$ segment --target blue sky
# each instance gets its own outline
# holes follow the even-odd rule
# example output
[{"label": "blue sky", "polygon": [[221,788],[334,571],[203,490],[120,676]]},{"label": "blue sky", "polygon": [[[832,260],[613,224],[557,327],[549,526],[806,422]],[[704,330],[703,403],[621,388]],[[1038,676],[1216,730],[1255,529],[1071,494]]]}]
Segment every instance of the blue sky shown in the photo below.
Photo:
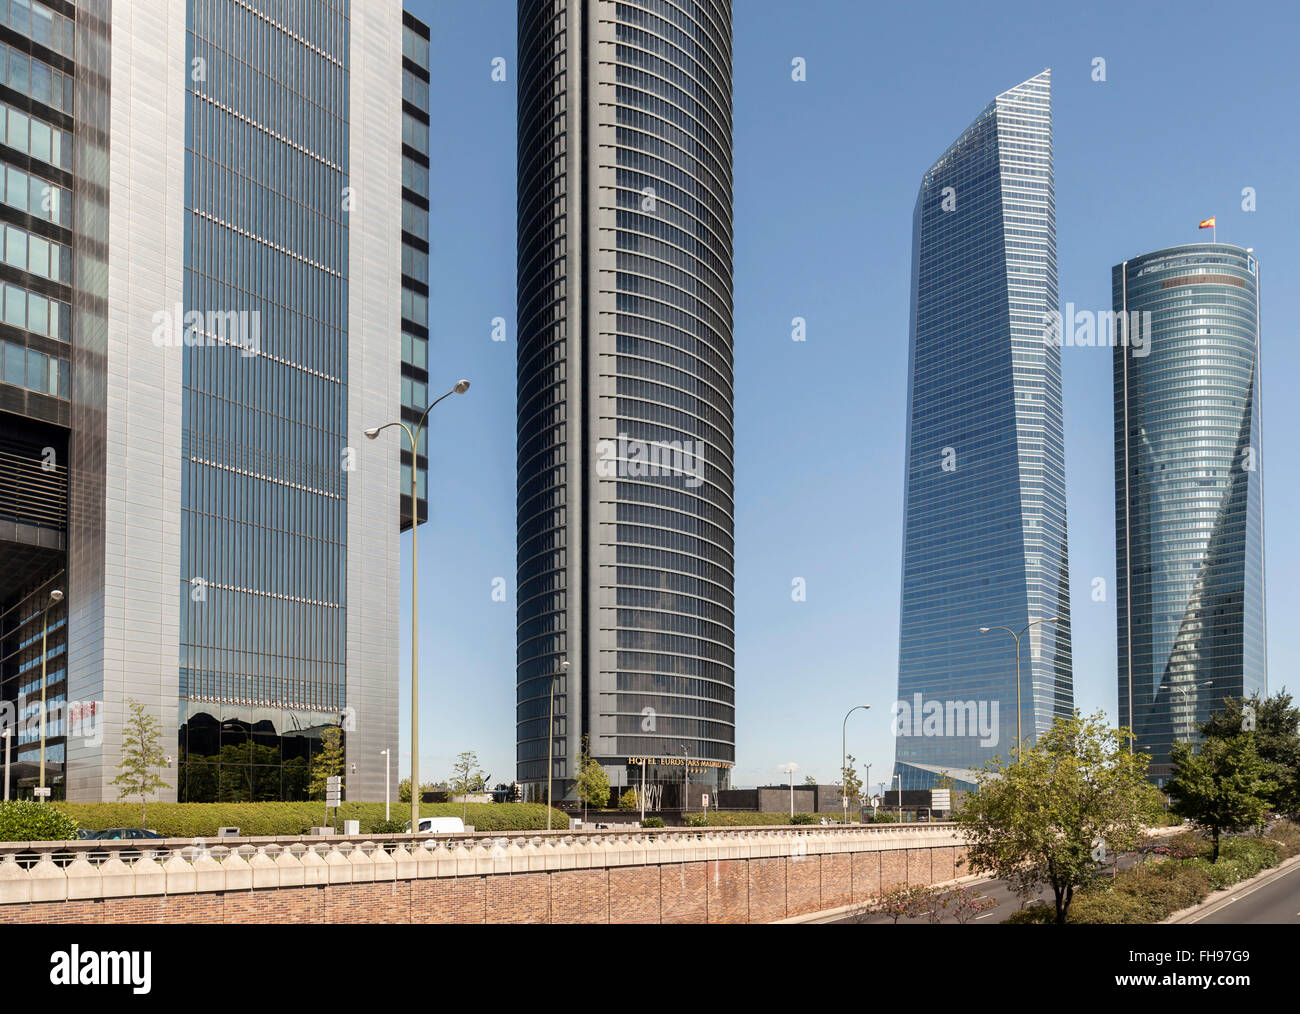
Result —
[{"label": "blue sky", "polygon": [[[1050,66],[1053,72],[1060,300],[1091,309],[1109,309],[1111,265],[1162,246],[1208,239],[1196,222],[1216,214],[1219,240],[1254,247],[1261,266],[1270,691],[1295,681],[1298,548],[1288,521],[1300,484],[1292,433],[1300,432],[1300,399],[1288,396],[1299,377],[1297,259],[1300,72],[1294,7],[1277,1],[1231,9],[1205,3],[950,3],[870,5],[848,0],[735,0],[737,729],[736,785],[776,782],[787,761],[827,782],[838,772],[840,719],[856,703],[872,707],[850,719],[849,749],[879,782],[894,762],[889,710],[896,690],[912,207],[922,173],[995,95]],[[515,6],[510,0],[407,0],[411,10],[432,25],[433,142],[430,388],[438,393],[468,376],[472,391],[439,406],[432,417],[431,523],[421,529],[421,781],[444,778],[459,750],[475,749],[494,782],[514,778]],[[1116,716],[1111,351],[1068,347],[1063,350],[1076,704]],[[409,644],[403,640],[402,724],[403,773],[409,769]],[[403,538],[403,603],[409,601],[409,539]],[[794,316],[807,319],[807,342],[789,340]],[[491,321],[509,321],[509,342],[491,341]],[[495,57],[506,57],[509,81],[490,80]],[[1106,578],[1107,602],[1091,601],[1092,578]],[[506,578],[508,602],[492,601],[492,581]],[[790,600],[795,576],[807,581],[807,601]],[[791,81],[793,58],[806,60],[807,81]],[[1257,211],[1242,211],[1244,187],[1256,189]],[[1095,57],[1105,59],[1106,81],[1092,81]]]}]

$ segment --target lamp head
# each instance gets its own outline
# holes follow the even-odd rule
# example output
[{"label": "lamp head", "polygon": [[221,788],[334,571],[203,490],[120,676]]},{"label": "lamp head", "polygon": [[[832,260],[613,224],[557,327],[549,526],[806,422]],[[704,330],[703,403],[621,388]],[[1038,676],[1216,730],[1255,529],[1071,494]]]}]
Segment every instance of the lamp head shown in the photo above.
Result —
[{"label": "lamp head", "polygon": [[455,393],[462,394],[468,390],[470,386],[470,382],[464,378],[457,382],[454,388]]},{"label": "lamp head", "polygon": [[560,667],[562,672],[567,672],[570,666],[570,662],[566,660],[562,661]]},{"label": "lamp head", "polygon": [[376,439],[380,432],[380,428],[376,427],[365,430],[365,435],[368,439],[372,440]]},{"label": "lamp head", "polygon": [[49,598],[49,600],[52,604],[56,604],[64,600],[64,592],[60,589],[56,589],[51,591]]},{"label": "lamp head", "polygon": [[980,627],[978,631],[982,633],[986,632],[989,632],[991,628],[987,627]]}]

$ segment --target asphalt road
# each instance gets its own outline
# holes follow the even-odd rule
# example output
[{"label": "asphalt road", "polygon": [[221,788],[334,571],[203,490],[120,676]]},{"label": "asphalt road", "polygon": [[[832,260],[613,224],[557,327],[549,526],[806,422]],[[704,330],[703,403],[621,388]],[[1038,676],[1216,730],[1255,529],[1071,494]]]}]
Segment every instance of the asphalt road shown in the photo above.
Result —
[{"label": "asphalt road", "polygon": [[1295,866],[1280,876],[1238,897],[1230,904],[1196,921],[1202,924],[1300,924],[1300,866]]}]

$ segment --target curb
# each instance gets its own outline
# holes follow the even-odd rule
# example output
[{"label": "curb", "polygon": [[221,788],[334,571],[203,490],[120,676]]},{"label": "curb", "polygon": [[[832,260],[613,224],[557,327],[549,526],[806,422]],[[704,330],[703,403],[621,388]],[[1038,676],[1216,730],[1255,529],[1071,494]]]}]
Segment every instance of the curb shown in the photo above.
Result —
[{"label": "curb", "polygon": [[1174,913],[1158,924],[1191,924],[1222,909],[1287,874],[1300,865],[1300,854],[1285,860],[1275,867],[1261,872],[1254,877],[1225,889],[1213,892],[1206,900],[1197,905]]}]

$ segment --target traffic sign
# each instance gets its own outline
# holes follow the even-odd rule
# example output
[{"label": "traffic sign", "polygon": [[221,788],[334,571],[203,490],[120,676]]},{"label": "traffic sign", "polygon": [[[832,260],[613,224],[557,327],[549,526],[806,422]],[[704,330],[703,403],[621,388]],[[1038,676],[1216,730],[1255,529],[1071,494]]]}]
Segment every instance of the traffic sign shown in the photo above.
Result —
[{"label": "traffic sign", "polygon": [[45,787],[37,787],[33,789],[35,797],[49,797],[51,794],[51,788],[47,786]]}]

